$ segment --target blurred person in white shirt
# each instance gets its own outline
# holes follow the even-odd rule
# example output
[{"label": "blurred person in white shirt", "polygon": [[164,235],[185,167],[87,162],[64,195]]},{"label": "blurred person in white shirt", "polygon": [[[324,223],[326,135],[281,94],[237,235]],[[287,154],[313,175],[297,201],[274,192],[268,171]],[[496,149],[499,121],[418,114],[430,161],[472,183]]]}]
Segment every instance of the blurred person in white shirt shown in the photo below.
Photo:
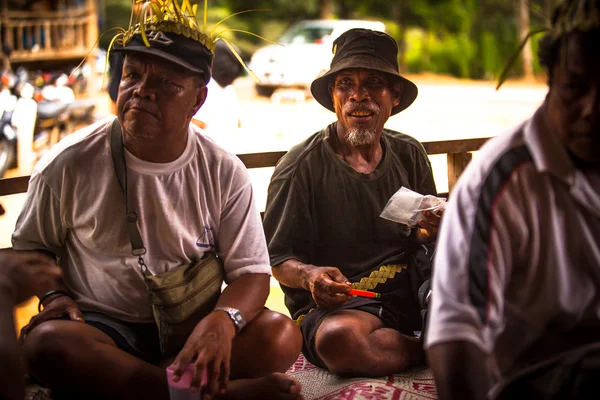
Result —
[{"label": "blurred person in white shirt", "polygon": [[224,41],[218,41],[215,50],[215,56],[212,67],[213,79],[208,83],[207,88],[210,94],[204,104],[193,117],[192,122],[199,127],[211,138],[223,147],[228,148],[228,141],[238,132],[241,127],[240,105],[233,82],[243,74],[243,67]]}]

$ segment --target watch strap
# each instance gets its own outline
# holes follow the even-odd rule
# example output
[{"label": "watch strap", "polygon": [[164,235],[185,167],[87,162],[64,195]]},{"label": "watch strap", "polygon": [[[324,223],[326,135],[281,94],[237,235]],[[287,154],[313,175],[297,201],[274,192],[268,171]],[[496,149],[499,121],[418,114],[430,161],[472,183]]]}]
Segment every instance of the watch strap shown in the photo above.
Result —
[{"label": "watch strap", "polygon": [[241,312],[237,309],[232,307],[222,306],[218,306],[212,311],[223,311],[227,313],[229,317],[232,321],[236,329],[236,333],[240,333],[247,323]]}]

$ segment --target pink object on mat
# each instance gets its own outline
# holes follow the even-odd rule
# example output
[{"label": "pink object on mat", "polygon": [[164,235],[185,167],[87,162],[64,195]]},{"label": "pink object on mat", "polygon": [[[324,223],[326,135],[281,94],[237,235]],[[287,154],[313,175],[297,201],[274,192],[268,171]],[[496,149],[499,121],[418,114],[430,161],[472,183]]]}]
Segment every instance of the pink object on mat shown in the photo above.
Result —
[{"label": "pink object on mat", "polygon": [[[189,389],[191,382],[193,374],[193,364],[188,364],[185,369],[182,375],[180,380],[177,382],[172,381],[174,369],[172,365],[166,369],[168,384],[171,387],[182,389]],[[207,382],[207,374],[205,368],[202,378],[201,382],[201,386],[204,386]]]}]

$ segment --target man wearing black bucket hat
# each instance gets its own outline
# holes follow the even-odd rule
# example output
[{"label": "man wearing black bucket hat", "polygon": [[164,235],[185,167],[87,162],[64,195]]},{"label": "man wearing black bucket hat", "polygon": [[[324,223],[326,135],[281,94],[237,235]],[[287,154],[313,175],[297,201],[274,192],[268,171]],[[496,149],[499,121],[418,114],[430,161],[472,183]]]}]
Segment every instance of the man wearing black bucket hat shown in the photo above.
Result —
[{"label": "man wearing black bucket hat", "polygon": [[547,70],[549,90],[545,100],[532,117],[510,132],[492,139],[481,149],[480,156],[470,164],[454,190],[437,245],[426,347],[440,399],[597,399],[600,374],[600,51],[600,0],[564,0],[557,8],[546,35],[540,42],[540,60]]},{"label": "man wearing black bucket hat", "polygon": [[[395,40],[383,32],[353,28],[334,41],[331,69],[312,83],[311,90],[316,100],[337,115],[337,121],[290,150],[277,166],[271,181],[264,221],[274,275],[280,282],[286,296],[286,305],[301,327],[304,339],[303,352],[310,362],[340,375],[377,376],[398,372],[423,361],[423,350],[413,332],[421,330],[420,307],[412,293],[410,278],[406,266],[423,245],[434,240],[441,217],[428,212],[418,228],[412,230],[379,217],[388,199],[403,186],[423,194],[436,194],[430,164],[422,145],[410,136],[384,129],[387,118],[407,108],[417,98],[417,87],[398,73],[398,49]],[[384,293],[384,301],[350,297],[350,288],[363,289]]]},{"label": "man wearing black bucket hat", "polygon": [[[219,148],[189,121],[205,101],[215,42],[197,28],[195,15],[188,1],[163,0],[143,3],[137,23],[117,38],[115,50],[124,54],[124,64],[117,105],[119,118],[100,122],[68,137],[48,153],[32,174],[28,195],[12,241],[17,250],[41,250],[56,256],[64,275],[59,288],[40,297],[40,312],[21,333],[28,373],[53,391],[57,398],[98,399],[168,399],[171,385],[221,399],[301,399],[299,383],[283,373],[296,360],[301,348],[301,335],[296,325],[287,317],[263,308],[269,292],[270,268],[265,238],[245,166],[234,156]],[[168,380],[164,368],[170,364],[173,378]],[[177,295],[178,303],[174,303],[165,294]],[[221,293],[223,276],[228,285]]]}]

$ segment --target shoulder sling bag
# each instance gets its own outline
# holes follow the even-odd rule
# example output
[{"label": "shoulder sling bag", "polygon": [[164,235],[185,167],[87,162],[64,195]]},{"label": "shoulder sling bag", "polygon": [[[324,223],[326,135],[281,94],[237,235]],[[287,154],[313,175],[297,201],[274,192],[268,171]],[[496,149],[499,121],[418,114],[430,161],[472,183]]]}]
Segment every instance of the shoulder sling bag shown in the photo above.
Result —
[{"label": "shoulder sling bag", "polygon": [[210,251],[202,259],[197,262],[179,267],[158,275],[152,275],[144,261],[143,257],[146,252],[137,224],[138,218],[137,213],[132,209],[127,192],[127,171],[120,122],[115,118],[111,130],[111,150],[113,163],[118,180],[124,195],[126,208],[127,228],[132,248],[132,255],[138,258],[138,262],[147,287],[154,318],[158,328],[161,352],[164,356],[174,354],[180,350],[198,322],[213,310],[219,298],[224,277],[224,271],[221,259],[217,255],[215,251]]}]

